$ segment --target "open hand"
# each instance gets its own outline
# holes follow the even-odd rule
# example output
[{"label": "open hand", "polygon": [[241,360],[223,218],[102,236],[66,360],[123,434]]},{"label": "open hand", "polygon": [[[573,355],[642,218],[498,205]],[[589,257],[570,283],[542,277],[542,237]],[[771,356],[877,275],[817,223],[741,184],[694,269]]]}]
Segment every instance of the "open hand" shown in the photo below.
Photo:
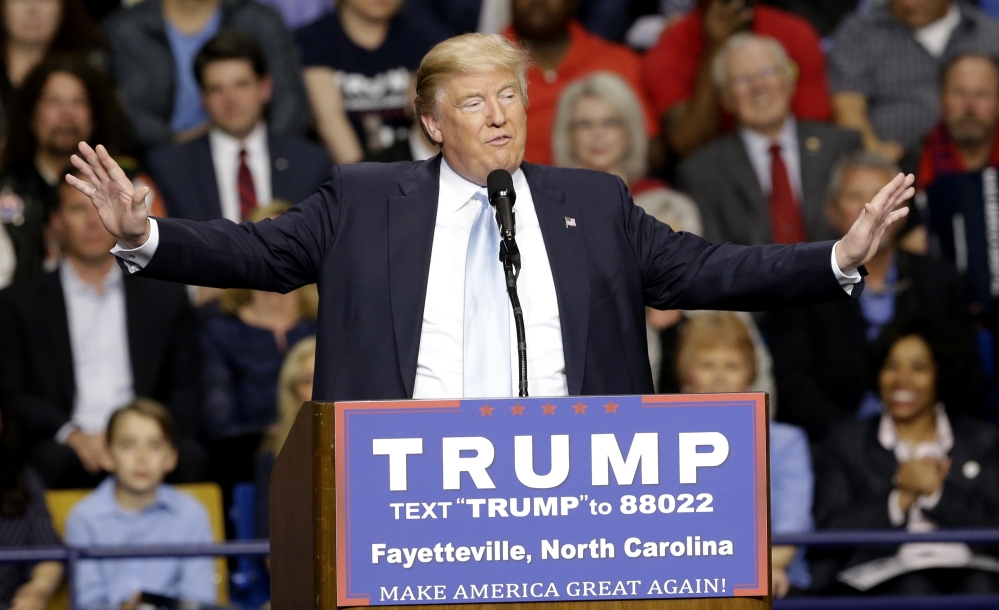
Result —
[{"label": "open hand", "polygon": [[846,274],[853,273],[856,269],[870,260],[878,250],[879,245],[887,227],[906,216],[909,210],[907,206],[901,207],[915,192],[912,186],[915,177],[911,174],[905,175],[900,173],[879,192],[870,203],[866,204],[863,211],[854,223],[847,234],[836,244],[835,253],[838,266]]},{"label": "open hand", "polygon": [[74,154],[71,158],[72,165],[86,177],[85,181],[71,175],[66,176],[67,182],[81,192],[89,197],[97,209],[102,222],[107,230],[118,239],[122,246],[130,248],[141,246],[149,237],[150,227],[145,199],[149,191],[148,186],[136,190],[124,172],[108,153],[103,145],[98,145],[94,151],[87,143],[81,142],[78,147],[82,157]]}]

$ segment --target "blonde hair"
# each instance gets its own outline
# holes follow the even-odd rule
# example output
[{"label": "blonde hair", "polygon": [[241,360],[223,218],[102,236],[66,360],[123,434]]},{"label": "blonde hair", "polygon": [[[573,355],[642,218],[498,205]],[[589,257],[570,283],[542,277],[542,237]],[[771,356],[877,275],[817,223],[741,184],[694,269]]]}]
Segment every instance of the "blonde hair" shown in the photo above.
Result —
[{"label": "blonde hair", "polygon": [[[218,307],[221,312],[228,315],[235,315],[240,308],[250,303],[253,295],[249,289],[237,288],[231,288],[223,290],[218,300]],[[303,319],[314,320],[318,317],[318,291],[315,284],[311,284],[296,290],[300,300],[300,313]],[[255,209],[247,220],[254,223],[258,223],[264,220],[277,218],[291,208],[292,204],[284,200],[275,199],[268,204]]]},{"label": "blonde hair", "polygon": [[752,374],[751,383],[755,380],[757,368],[755,346],[747,326],[732,312],[710,312],[690,318],[680,333],[676,355],[677,377],[682,384],[687,377],[697,351],[721,347],[727,347],[735,349],[743,355]]},{"label": "blonde hair", "polygon": [[644,176],[647,170],[647,154],[648,144],[645,125],[645,116],[639,99],[628,83],[619,76],[610,72],[597,72],[570,84],[560,95],[552,132],[552,142],[555,165],[563,167],[578,167],[571,138],[571,130],[572,116],[578,101],[584,97],[592,97],[606,102],[624,122],[628,133],[628,147],[625,158],[621,163],[629,182]]},{"label": "blonde hair", "polygon": [[712,66],[712,73],[713,81],[720,91],[725,91],[728,87],[728,75],[727,66],[730,55],[738,52],[750,44],[757,43],[769,50],[783,73],[784,77],[790,82],[794,82],[797,77],[797,66],[789,56],[781,43],[774,38],[741,31],[728,39],[715,56]]},{"label": "blonde hair", "polygon": [[301,340],[290,349],[285,358],[279,373],[277,391],[277,402],[278,420],[275,432],[267,437],[263,444],[263,451],[271,453],[276,457],[285,443],[302,404],[298,399],[295,391],[298,379],[303,372],[303,363],[310,357],[314,358],[316,351],[316,338],[312,336]]},{"label": "blonde hair", "polygon": [[523,102],[527,107],[527,70],[530,62],[528,54],[521,46],[498,34],[469,33],[447,39],[436,45],[423,57],[415,76],[416,94],[414,104],[415,114],[427,139],[434,141],[419,118],[426,115],[432,115],[439,118],[439,108],[445,94],[446,82],[455,76],[492,72],[502,70],[515,74]]}]

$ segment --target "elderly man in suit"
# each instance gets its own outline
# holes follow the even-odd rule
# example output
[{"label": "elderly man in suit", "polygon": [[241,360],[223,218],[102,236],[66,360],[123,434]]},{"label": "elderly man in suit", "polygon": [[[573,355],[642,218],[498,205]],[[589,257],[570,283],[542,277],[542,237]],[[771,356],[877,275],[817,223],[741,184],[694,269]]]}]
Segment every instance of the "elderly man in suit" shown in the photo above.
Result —
[{"label": "elderly man in suit", "polygon": [[146,276],[209,286],[243,286],[260,290],[286,290],[317,281],[321,295],[314,390],[316,400],[383,399],[512,396],[518,389],[513,320],[499,257],[499,234],[487,196],[487,176],[496,169],[511,173],[516,195],[516,233],[523,264],[518,281],[526,328],[528,388],[536,396],[634,394],[654,391],[645,340],[645,305],[661,309],[755,309],[841,298],[861,292],[860,266],[873,254],[886,227],[908,213],[896,206],[912,196],[912,176],[898,175],[872,200],[848,234],[838,242],[753,247],[711,244],[691,234],[676,233],[634,205],[622,180],[607,173],[524,164],[526,135],[526,52],[499,35],[467,34],[440,43],[425,56],[417,73],[415,111],[430,139],[442,145],[442,154],[423,162],[337,166],[320,190],[274,221],[238,225],[222,220],[200,223],[171,219],[149,219],[141,198],[100,145],[96,150],[82,142],[74,164],[87,177],[66,179],[91,198],[118,243],[115,250],[126,270]]},{"label": "elderly man in suit", "polygon": [[714,76],[726,107],[736,116],[739,130],[714,142],[691,157],[679,167],[679,183],[700,206],[704,220],[706,239],[713,241],[729,241],[745,245],[813,241],[836,238],[825,216],[826,189],[832,169],[840,157],[861,147],[858,133],[825,124],[796,120],[791,111],[796,78],[795,67],[778,41],[744,32],[730,38],[715,58]]},{"label": "elderly man in suit", "polygon": [[235,31],[224,31],[205,44],[195,59],[195,69],[210,126],[207,134],[188,143],[164,146],[154,150],[148,156],[149,171],[157,180],[161,180],[168,186],[161,190],[169,217],[199,220],[226,218],[238,222],[244,220],[259,205],[265,205],[275,198],[296,202],[312,193],[326,178],[331,162],[324,149],[296,136],[281,136],[270,131],[264,117],[272,91],[272,81],[266,70],[265,55],[254,37]]}]

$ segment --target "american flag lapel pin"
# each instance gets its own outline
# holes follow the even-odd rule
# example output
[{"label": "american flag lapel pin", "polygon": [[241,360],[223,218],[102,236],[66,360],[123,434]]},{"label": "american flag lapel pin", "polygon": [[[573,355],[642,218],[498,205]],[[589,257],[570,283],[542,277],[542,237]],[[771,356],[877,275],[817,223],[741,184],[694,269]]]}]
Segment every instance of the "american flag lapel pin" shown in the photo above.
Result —
[{"label": "american flag lapel pin", "polygon": [[565,221],[565,224],[567,228],[572,227],[576,227],[576,221],[574,218],[568,217],[564,217]]}]

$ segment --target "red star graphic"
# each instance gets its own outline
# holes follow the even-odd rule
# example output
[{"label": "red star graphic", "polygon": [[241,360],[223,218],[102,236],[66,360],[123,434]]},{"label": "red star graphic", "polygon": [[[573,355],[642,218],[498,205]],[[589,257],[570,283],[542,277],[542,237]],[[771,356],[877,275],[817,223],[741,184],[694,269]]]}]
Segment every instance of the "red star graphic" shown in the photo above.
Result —
[{"label": "red star graphic", "polygon": [[524,414],[525,407],[518,403],[511,407],[512,415],[516,416],[517,415],[523,416]]},{"label": "red star graphic", "polygon": [[605,411],[607,413],[616,413],[619,406],[619,405],[612,402],[610,402],[604,405]]},{"label": "red star graphic", "polygon": [[493,413],[494,408],[488,405],[483,406],[478,409],[481,411],[483,417],[486,416],[492,416],[492,411]]},{"label": "red star graphic", "polygon": [[542,406],[544,416],[545,415],[554,415],[554,410],[555,412],[556,406],[549,403]]},{"label": "red star graphic", "polygon": [[574,412],[576,414],[585,414],[588,406],[580,402],[573,406]]}]

